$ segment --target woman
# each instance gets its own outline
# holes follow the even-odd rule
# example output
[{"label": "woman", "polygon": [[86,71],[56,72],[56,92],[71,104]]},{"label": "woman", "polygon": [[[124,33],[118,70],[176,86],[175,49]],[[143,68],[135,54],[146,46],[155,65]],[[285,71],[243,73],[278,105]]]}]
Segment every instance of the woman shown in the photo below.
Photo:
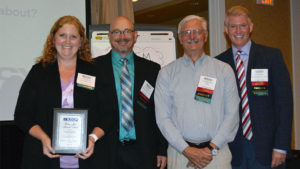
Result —
[{"label": "woman", "polygon": [[[95,128],[89,137],[87,150],[74,156],[63,156],[56,154],[51,145],[51,141],[53,125],[53,108],[89,108],[92,97],[94,92],[95,82],[86,83],[84,78],[95,76],[91,59],[88,39],[86,38],[84,28],[78,19],[72,16],[65,16],[58,19],[53,26],[48,37],[44,47],[43,55],[37,59],[37,63],[33,66],[22,85],[15,111],[15,121],[18,126],[27,133],[24,143],[22,165],[22,169],[67,168],[83,168],[83,164],[81,159],[86,159],[93,153],[95,140],[103,136],[104,132],[99,128]],[[92,126],[90,125],[88,131],[90,134]]]}]

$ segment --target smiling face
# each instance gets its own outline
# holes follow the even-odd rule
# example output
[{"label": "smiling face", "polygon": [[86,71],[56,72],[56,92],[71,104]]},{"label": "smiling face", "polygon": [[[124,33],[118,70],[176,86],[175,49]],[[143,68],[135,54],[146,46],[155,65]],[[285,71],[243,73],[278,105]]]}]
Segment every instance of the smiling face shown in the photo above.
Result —
[{"label": "smiling face", "polygon": [[195,19],[188,21],[182,26],[181,31],[179,38],[179,40],[182,45],[184,49],[185,53],[189,54],[191,52],[199,52],[200,56],[204,51],[204,47],[205,43],[207,40],[207,33],[202,26],[201,21],[197,20],[198,19]]},{"label": "smiling face", "polygon": [[228,19],[228,23],[229,24],[225,25],[225,31],[229,37],[233,46],[239,49],[241,49],[250,39],[250,35],[253,29],[253,23],[249,21],[247,17],[244,15],[241,15],[237,16],[229,16]]},{"label": "smiling face", "polygon": [[57,51],[57,59],[73,59],[77,57],[77,53],[79,48],[80,48],[82,39],[77,29],[74,25],[70,24],[65,24],[60,28],[58,30],[54,36],[54,44]]},{"label": "smiling face", "polygon": [[134,27],[132,23],[128,18],[124,17],[119,17],[110,25],[110,29],[109,38],[112,48],[112,50],[124,57],[128,55],[132,50],[137,38],[137,32],[134,31]]}]

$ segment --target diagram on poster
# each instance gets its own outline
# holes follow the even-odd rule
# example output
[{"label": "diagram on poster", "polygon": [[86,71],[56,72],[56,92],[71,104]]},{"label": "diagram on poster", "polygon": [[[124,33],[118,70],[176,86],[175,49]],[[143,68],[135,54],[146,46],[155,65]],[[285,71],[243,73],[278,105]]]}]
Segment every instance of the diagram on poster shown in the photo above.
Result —
[{"label": "diagram on poster", "polygon": [[[134,50],[135,54],[146,59],[150,60],[159,64],[163,67],[176,59],[176,54],[175,39],[172,31],[138,31],[138,38],[133,50]],[[108,36],[108,31],[94,31],[92,34],[91,44],[91,48],[92,56],[95,57],[107,54],[111,49]]]}]

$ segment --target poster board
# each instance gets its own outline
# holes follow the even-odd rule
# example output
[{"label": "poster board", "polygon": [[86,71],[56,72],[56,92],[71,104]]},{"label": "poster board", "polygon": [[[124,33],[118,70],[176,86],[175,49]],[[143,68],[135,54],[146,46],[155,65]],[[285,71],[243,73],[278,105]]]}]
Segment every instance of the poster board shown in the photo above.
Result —
[{"label": "poster board", "polygon": [[[154,25],[136,24],[135,29],[138,33],[137,41],[135,45],[133,51],[134,49],[135,54],[143,58],[150,60],[159,64],[163,67],[175,60],[176,60],[177,56],[176,43],[176,27],[159,25]],[[89,35],[91,46],[92,57],[96,57],[107,54],[111,49],[108,37],[109,25],[94,25],[89,27]]]}]

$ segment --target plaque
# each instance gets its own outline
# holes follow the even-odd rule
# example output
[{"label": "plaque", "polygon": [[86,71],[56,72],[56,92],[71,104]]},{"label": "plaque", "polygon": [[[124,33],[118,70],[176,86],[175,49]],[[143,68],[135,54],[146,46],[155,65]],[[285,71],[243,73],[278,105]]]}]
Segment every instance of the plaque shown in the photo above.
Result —
[{"label": "plaque", "polygon": [[87,118],[88,110],[86,109],[81,109],[59,108],[61,109],[55,108],[54,111],[53,125],[52,146],[57,154],[74,154],[82,152],[86,150],[87,130]]}]

